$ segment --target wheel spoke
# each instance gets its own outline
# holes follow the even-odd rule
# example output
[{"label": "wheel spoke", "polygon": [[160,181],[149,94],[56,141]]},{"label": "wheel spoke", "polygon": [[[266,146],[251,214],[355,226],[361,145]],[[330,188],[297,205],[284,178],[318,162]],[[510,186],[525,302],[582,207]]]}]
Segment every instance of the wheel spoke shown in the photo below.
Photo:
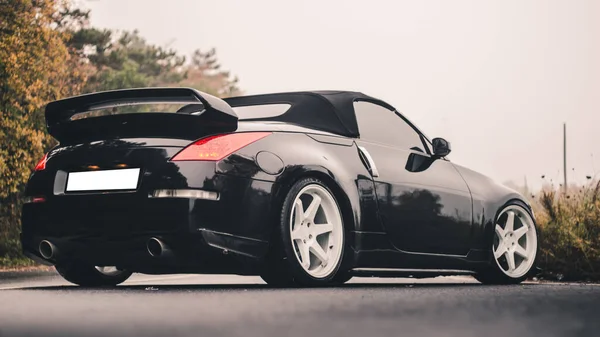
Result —
[{"label": "wheel spoke", "polygon": [[291,236],[292,240],[301,240],[303,238],[302,233],[301,233],[299,228],[297,228],[292,231]]},{"label": "wheel spoke", "polygon": [[299,198],[295,201],[294,214],[295,212],[294,221],[294,229],[298,228],[302,222],[304,218],[304,212],[302,202]]},{"label": "wheel spoke", "polygon": [[314,219],[319,208],[321,204],[321,197],[320,197],[316,194],[312,194],[313,199],[312,200],[310,204],[304,213],[304,219],[314,220]]},{"label": "wheel spoke", "polygon": [[511,211],[507,212],[508,217],[506,223],[506,225],[504,229],[505,232],[512,232],[514,229],[514,223],[515,213]]},{"label": "wheel spoke", "polygon": [[301,263],[304,268],[308,269],[310,266],[310,259],[309,248],[307,244],[305,244],[302,240],[298,240],[300,241],[297,241],[298,249],[302,260]]},{"label": "wheel spoke", "polygon": [[310,229],[312,230],[312,234],[316,237],[323,234],[329,233],[333,231],[333,225],[331,224],[317,224],[319,225],[315,225]]},{"label": "wheel spoke", "polygon": [[514,234],[517,240],[527,233],[529,229],[528,228],[526,225],[524,225],[518,229],[514,231]]},{"label": "wheel spoke", "polygon": [[515,253],[519,255],[525,259],[528,259],[527,251],[522,247],[518,244],[516,244]]},{"label": "wheel spoke", "polygon": [[501,225],[496,224],[495,229],[496,234],[499,238],[501,241],[504,237],[504,230],[499,226]]},{"label": "wheel spoke", "polygon": [[497,259],[506,253],[507,249],[503,241],[501,240],[498,245],[498,246],[494,252],[494,257]]},{"label": "wheel spoke", "polygon": [[312,245],[309,248],[310,252],[312,252],[319,260],[323,266],[326,266],[328,261],[328,257],[324,250],[323,249],[318,243],[319,242],[314,241]]},{"label": "wheel spoke", "polygon": [[515,270],[515,262],[514,253],[507,251],[506,253],[506,257],[509,269],[511,272]]}]

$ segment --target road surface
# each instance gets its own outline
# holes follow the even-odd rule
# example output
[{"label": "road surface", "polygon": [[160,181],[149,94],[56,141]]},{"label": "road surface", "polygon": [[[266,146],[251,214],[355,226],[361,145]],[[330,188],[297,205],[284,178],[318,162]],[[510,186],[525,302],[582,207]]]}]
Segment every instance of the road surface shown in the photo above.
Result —
[{"label": "road surface", "polygon": [[99,336],[233,336],[256,337],[314,336],[319,337],[350,336],[486,336],[518,337],[535,336],[600,336],[600,286],[573,284],[529,284],[513,286],[484,286],[468,277],[444,277],[420,280],[356,278],[343,287],[311,289],[272,289],[254,277],[179,275],[156,276],[136,275],[117,289],[85,289],[72,286],[55,275],[24,278],[0,273],[0,323],[0,336]]}]

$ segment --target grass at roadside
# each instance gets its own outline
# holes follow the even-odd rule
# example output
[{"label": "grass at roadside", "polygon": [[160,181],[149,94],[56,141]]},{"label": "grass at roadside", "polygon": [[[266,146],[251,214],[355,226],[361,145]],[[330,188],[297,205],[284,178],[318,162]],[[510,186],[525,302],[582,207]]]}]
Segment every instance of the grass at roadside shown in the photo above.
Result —
[{"label": "grass at roadside", "polygon": [[15,272],[19,273],[40,272],[53,271],[55,270],[53,266],[37,265],[31,265],[33,266],[11,267],[0,267],[0,273]]},{"label": "grass at roadside", "polygon": [[29,258],[23,257],[10,258],[8,257],[0,257],[0,270],[25,269],[39,268],[43,268],[47,266],[37,264]]},{"label": "grass at roadside", "polygon": [[537,196],[533,196],[532,201],[538,225],[540,238],[540,255],[538,259],[538,266],[541,270],[541,276],[549,279],[571,281],[600,281],[600,180],[584,186],[572,187],[565,193],[549,187],[541,191]]}]

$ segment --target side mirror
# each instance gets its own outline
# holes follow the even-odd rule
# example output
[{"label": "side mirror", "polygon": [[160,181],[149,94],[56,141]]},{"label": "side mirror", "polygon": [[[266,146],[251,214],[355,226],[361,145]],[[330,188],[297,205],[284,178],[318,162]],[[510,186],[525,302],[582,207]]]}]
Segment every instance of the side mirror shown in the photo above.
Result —
[{"label": "side mirror", "polygon": [[442,138],[434,138],[432,141],[434,155],[438,157],[444,157],[448,155],[451,151],[451,146],[449,142]]}]

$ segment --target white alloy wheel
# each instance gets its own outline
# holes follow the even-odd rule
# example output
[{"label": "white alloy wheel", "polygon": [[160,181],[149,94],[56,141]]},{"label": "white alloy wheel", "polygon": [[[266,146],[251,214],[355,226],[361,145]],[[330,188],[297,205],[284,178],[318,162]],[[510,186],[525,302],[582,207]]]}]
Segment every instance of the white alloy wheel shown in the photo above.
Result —
[{"label": "white alloy wheel", "polygon": [[123,273],[124,272],[120,270],[113,266],[95,266],[96,270],[102,274],[108,276],[117,276]]},{"label": "white alloy wheel", "polygon": [[508,276],[516,279],[525,276],[529,271],[534,263],[537,251],[537,237],[536,230],[533,219],[527,211],[520,206],[512,205],[505,208],[499,216],[497,224],[495,226],[495,232],[492,249],[495,261],[501,270]]},{"label": "white alloy wheel", "polygon": [[304,270],[311,276],[318,279],[330,276],[336,269],[342,256],[344,239],[344,232],[340,210],[332,194],[325,188],[317,184],[310,184],[301,189],[295,198],[289,223],[292,243],[296,258]]}]

